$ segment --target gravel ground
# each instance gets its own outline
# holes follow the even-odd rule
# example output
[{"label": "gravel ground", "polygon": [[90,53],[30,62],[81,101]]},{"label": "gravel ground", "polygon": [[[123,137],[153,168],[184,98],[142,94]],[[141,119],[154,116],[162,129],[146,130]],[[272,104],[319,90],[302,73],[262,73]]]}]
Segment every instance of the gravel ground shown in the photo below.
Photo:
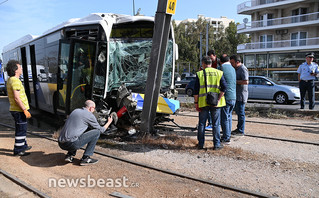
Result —
[{"label": "gravel ground", "polygon": [[[221,151],[213,151],[211,131],[206,133],[206,143],[207,151],[199,151],[194,148],[196,143],[196,132],[185,132],[191,141],[185,141],[182,147],[176,147],[176,141],[157,141],[149,147],[145,146],[139,152],[119,151],[117,145],[113,150],[114,154],[119,155],[128,159],[141,162],[166,169],[173,170],[185,174],[241,188],[263,193],[274,196],[285,197],[319,197],[319,151],[318,146],[314,145],[302,144],[272,140],[256,138],[246,136],[242,137],[233,137],[230,145],[226,145]],[[319,143],[319,133],[317,129],[309,129],[298,126],[283,126],[262,124],[258,124],[247,122],[246,127],[246,133],[252,135],[259,135]],[[269,123],[275,122],[276,123],[300,125],[313,126],[318,126],[319,122],[316,120],[273,119],[261,118],[247,118],[247,121],[255,121]],[[175,116],[175,122],[184,126],[196,126],[197,118]],[[128,144],[120,143],[123,150],[135,150]],[[150,149],[156,145],[162,149]],[[192,112],[183,112],[196,115]],[[178,132],[181,136],[184,132]],[[233,121],[234,126],[237,121]]]}]

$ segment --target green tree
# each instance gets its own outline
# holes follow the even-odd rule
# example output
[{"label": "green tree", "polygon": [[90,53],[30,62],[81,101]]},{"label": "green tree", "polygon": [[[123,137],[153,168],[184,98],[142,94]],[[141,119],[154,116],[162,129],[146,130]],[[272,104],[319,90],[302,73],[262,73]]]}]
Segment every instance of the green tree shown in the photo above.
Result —
[{"label": "green tree", "polygon": [[[205,35],[206,31],[206,27],[207,21],[204,20],[200,18],[195,22],[180,23],[177,27],[174,21],[173,22],[175,37],[177,45],[178,43],[179,53],[179,58],[178,62],[190,62],[197,67],[194,69],[196,70],[198,69],[200,57],[199,58],[200,52],[199,45],[200,37],[200,33],[203,33],[202,48],[203,55],[206,54],[205,49],[206,37]],[[210,27],[209,36],[209,46],[212,46],[212,42],[211,38],[215,37],[214,36],[213,31],[213,27]]]},{"label": "green tree", "polygon": [[245,43],[249,41],[248,36],[244,34],[237,34],[237,25],[233,22],[228,25],[230,26],[226,28],[226,38],[231,46],[229,54],[236,54],[237,52],[237,46],[240,44]]},{"label": "green tree", "polygon": [[[206,31],[207,21],[201,18],[199,18],[196,22],[180,23],[177,27],[173,20],[176,43],[177,43],[179,47],[179,62],[191,62],[199,64],[200,56],[200,51],[198,47],[198,43],[200,39],[200,33],[204,34],[203,35],[202,46],[202,51],[204,56],[206,53],[206,35],[205,37]],[[217,56],[225,53],[229,55],[236,54],[238,45],[244,43],[249,42],[249,38],[244,34],[237,34],[237,28],[236,24],[232,22],[226,29],[222,28],[216,29],[209,24],[209,49],[207,50],[214,49]]]}]

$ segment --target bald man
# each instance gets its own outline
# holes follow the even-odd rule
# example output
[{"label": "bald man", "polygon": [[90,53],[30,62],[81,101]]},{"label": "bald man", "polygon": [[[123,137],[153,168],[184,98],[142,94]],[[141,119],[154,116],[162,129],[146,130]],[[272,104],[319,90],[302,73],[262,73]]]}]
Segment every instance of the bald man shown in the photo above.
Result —
[{"label": "bald man", "polygon": [[[62,130],[58,139],[59,145],[61,149],[68,151],[65,158],[65,162],[73,162],[73,158],[76,154],[77,150],[87,144],[84,154],[80,161],[81,166],[85,165],[94,164],[99,160],[91,158],[94,152],[95,146],[99,138],[101,133],[105,132],[113,120],[110,116],[108,119],[108,122],[104,126],[100,126],[96,118],[93,114],[95,110],[95,103],[91,100],[87,100],[84,107],[76,109],[71,113],[66,122]],[[87,131],[89,126],[91,130]]]}]

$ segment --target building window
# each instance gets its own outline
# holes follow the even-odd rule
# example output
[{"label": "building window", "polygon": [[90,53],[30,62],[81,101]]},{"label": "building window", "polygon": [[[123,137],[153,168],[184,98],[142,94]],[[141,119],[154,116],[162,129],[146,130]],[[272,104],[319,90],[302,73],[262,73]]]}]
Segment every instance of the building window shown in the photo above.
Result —
[{"label": "building window", "polygon": [[267,66],[267,55],[265,54],[258,54],[256,60],[256,68],[266,68]]},{"label": "building window", "polygon": [[[288,67],[291,68],[295,68],[297,67],[296,62],[296,55],[293,53],[283,53],[277,54],[278,53],[274,54],[270,54],[269,57],[269,68],[284,68]],[[302,60],[304,60],[303,58]]]},{"label": "building window", "polygon": [[272,48],[273,42],[273,35],[261,35],[259,40],[260,44],[260,48]]},{"label": "building window", "polygon": [[245,55],[244,60],[244,65],[248,68],[255,68],[255,55]]},{"label": "building window", "polygon": [[294,46],[303,46],[307,45],[307,32],[295,32],[297,33],[292,33],[291,36],[291,44],[292,48]]},{"label": "building window", "polygon": [[[273,78],[274,80],[287,82],[288,81],[293,81],[298,82],[298,75],[297,70],[298,66],[304,62],[305,62],[305,54],[308,52],[302,52],[298,53],[282,53],[270,54],[269,57],[269,66],[270,68],[274,68],[272,71],[269,71],[269,77]],[[277,70],[273,70],[276,68],[278,68]]]},{"label": "building window", "polygon": [[273,14],[263,14],[265,15],[260,15],[259,20],[260,20],[259,23],[259,27],[264,27],[273,25],[273,19],[272,21],[273,17]]},{"label": "building window", "polygon": [[276,2],[274,1],[276,0],[259,0],[259,5],[267,4],[272,3]]},{"label": "building window", "polygon": [[[292,23],[303,22],[308,20],[308,16],[306,14],[308,13],[308,8],[297,8],[299,9],[292,10]],[[298,16],[300,15],[305,15],[307,16]]]}]

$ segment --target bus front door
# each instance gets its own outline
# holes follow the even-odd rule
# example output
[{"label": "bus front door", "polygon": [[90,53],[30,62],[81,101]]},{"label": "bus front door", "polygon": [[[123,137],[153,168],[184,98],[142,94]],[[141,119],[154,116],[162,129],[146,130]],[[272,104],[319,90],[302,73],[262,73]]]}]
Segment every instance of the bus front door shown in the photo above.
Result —
[{"label": "bus front door", "polygon": [[67,99],[67,92],[68,78],[69,64],[70,60],[72,60],[70,56],[71,45],[71,41],[69,40],[62,40],[61,42],[60,40],[59,51],[59,61],[58,65],[57,84],[57,91],[54,95],[54,112],[56,113],[58,112],[62,114],[66,114],[67,113],[66,109]]},{"label": "bus front door", "polygon": [[[94,42],[72,39],[71,42],[66,41],[62,41],[60,47],[60,57],[58,86],[59,94],[59,106],[61,110],[63,107],[66,114],[70,114],[74,109],[79,108],[84,106],[84,102],[89,99],[92,99],[92,85],[94,70],[96,51],[96,43]],[[68,61],[64,64],[63,61]]]}]

